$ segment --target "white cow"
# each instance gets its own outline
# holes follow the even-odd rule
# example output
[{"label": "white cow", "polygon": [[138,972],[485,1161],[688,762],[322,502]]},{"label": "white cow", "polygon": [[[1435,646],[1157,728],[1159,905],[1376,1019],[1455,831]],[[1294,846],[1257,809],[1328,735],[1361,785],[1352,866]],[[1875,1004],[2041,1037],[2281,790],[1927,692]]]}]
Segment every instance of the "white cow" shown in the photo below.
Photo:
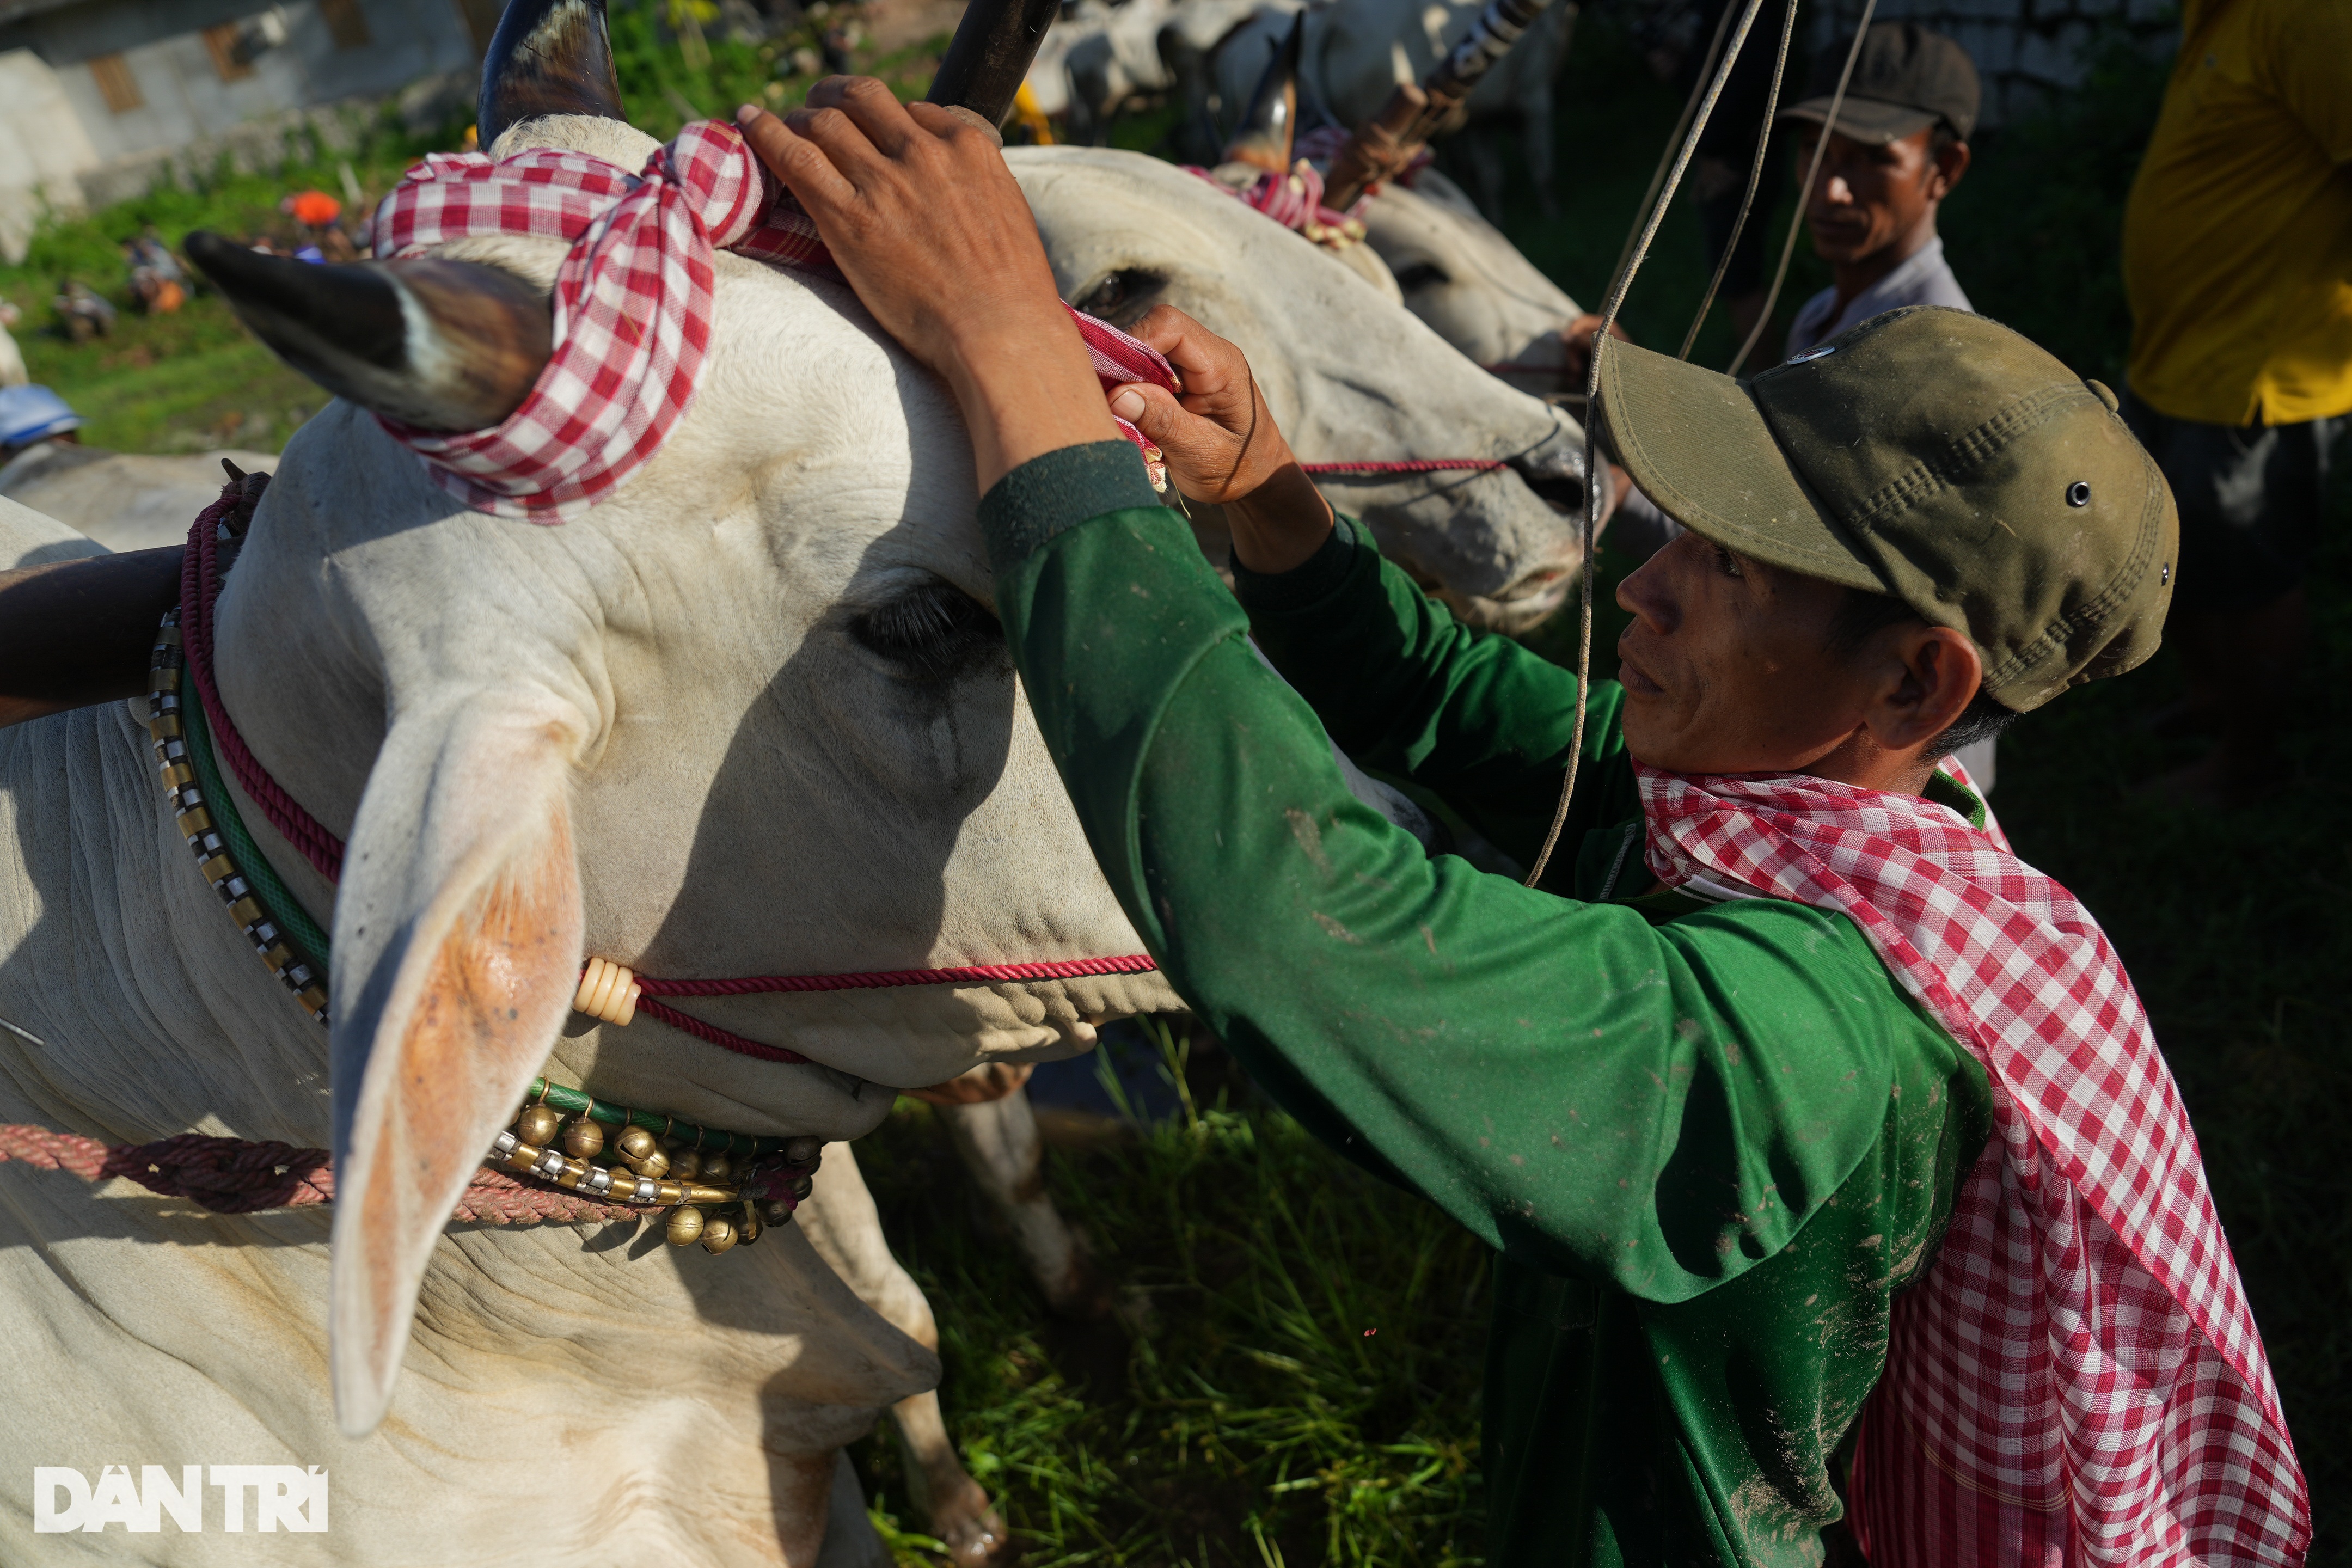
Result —
[{"label": "white cow", "polygon": [[[218,679],[248,743],[288,790],[351,843],[339,890],[239,803],[303,903],[333,924],[337,982],[331,1040],[278,989],[202,879],[163,805],[142,731],[124,707],[82,711],[0,732],[0,794],[12,826],[0,926],[0,1117],[135,1142],[192,1129],[336,1148],[341,1198],[333,1208],[225,1220],[0,1165],[0,1373],[17,1402],[0,1467],[286,1463],[330,1469],[333,1530],[272,1543],[273,1563],[854,1562],[874,1546],[837,1448],[938,1375],[934,1355],[844,1287],[795,1226],[724,1258],[565,1227],[443,1232],[450,1202],[541,1068],[605,1097],[746,1131],[855,1137],[886,1113],[895,1088],[943,1081],[981,1061],[1069,1054],[1089,1039],[1087,1018],[1175,1005],[1157,976],[696,1003],[712,1021],[822,1063],[785,1068],[732,1055],[653,1024],[579,1028],[568,1004],[583,951],[677,976],[817,973],[1137,952],[1139,943],[1098,876],[992,629],[968,452],[951,405],[835,284],[721,256],[715,338],[699,399],[659,458],[613,501],[559,529],[493,520],[457,506],[357,407],[336,402],[291,443],[219,605]],[[250,1542],[215,1532],[105,1539],[130,1561],[247,1563]],[[566,118],[513,132],[639,165],[652,141],[613,121]],[[449,247],[547,285],[563,247],[518,238]],[[0,1506],[0,1561],[42,1561],[20,1484]],[[69,549],[57,533],[11,555]]]},{"label": "white cow", "polygon": [[1137,153],[1086,148],[1013,148],[1006,154],[1038,218],[1059,287],[1079,308],[1128,325],[1160,302],[1174,303],[1245,352],[1279,422],[1303,462],[1454,458],[1499,458],[1507,467],[1485,473],[1409,474],[1322,481],[1334,504],[1364,519],[1383,546],[1474,623],[1508,630],[1534,625],[1563,603],[1579,558],[1574,510],[1581,502],[1581,432],[1564,414],[1502,384],[1402,312],[1349,268],[1194,175]]},{"label": "white cow", "polygon": [[[1423,80],[1469,29],[1487,0],[1336,0],[1307,7],[1301,74],[1304,101],[1341,127],[1351,129],[1377,113],[1399,82]],[[1549,204],[1553,186],[1553,85],[1565,54],[1574,11],[1568,0],[1555,0],[1473,90],[1466,106],[1473,121],[1516,121],[1521,159],[1539,195]],[[1274,0],[1227,36],[1215,55],[1216,91],[1228,115],[1238,115],[1303,7],[1293,0]],[[1471,146],[1487,210],[1498,211],[1503,168],[1498,153],[1474,140]]]},{"label": "white cow", "polygon": [[1390,268],[1406,307],[1449,344],[1519,389],[1540,397],[1583,391],[1568,384],[1561,331],[1582,309],[1479,213],[1460,188],[1435,169],[1423,168],[1410,185],[1388,184],[1369,200],[1363,213],[1367,244]]}]

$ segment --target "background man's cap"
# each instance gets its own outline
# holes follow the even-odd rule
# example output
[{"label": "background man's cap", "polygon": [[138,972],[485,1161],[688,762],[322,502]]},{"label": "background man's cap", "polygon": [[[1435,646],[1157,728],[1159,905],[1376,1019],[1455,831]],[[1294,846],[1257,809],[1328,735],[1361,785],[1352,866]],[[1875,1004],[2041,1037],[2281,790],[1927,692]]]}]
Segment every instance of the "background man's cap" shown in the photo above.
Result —
[{"label": "background man's cap", "polygon": [[0,446],[23,446],[80,427],[85,423],[56,392],[43,384],[0,386]]},{"label": "background man's cap", "polygon": [[[1883,145],[1946,121],[1961,141],[1974,132],[1982,95],[1978,73],[1968,52],[1953,39],[1908,21],[1873,24],[1865,35],[1832,130],[1853,140]],[[1853,35],[1847,34],[1815,58],[1809,74],[1805,100],[1780,111],[1776,119],[1826,122]]]},{"label": "background man's cap", "polygon": [[1899,599],[1924,619],[1969,637],[1983,664],[1982,690],[2011,710],[2030,711],[2069,686],[2133,668],[2155,651],[2168,605],[2178,543],[2178,513],[2161,474],[2116,412],[2116,398],[2011,329],[1963,310],[1917,306],[1881,315],[1745,382],[1610,339],[1600,345],[1600,414],[1617,458],[1661,509],[1706,539],[1777,567]]}]

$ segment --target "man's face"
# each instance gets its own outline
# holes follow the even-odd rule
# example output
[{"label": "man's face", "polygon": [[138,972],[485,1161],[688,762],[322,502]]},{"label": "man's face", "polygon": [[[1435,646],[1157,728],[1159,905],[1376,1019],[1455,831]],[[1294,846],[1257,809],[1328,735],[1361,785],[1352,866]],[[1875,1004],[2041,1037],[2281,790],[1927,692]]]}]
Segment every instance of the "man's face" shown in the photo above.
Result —
[{"label": "man's face", "polygon": [[[1948,144],[1940,155],[1931,153],[1932,129],[1879,145],[1832,133],[1805,214],[1817,256],[1833,264],[1856,261],[1872,255],[1910,234],[1957,181],[1969,158],[1965,143]],[[1809,168],[1822,132],[1818,126],[1806,125],[1799,137],[1798,169]]]},{"label": "man's face", "polygon": [[1843,742],[1863,721],[1874,691],[1871,670],[1825,646],[1847,592],[1839,585],[1768,566],[1685,531],[1622,582],[1617,603],[1636,617],[1618,640],[1625,697],[1622,728],[1629,751],[1638,762],[1675,773],[1726,773],[1801,771]]}]

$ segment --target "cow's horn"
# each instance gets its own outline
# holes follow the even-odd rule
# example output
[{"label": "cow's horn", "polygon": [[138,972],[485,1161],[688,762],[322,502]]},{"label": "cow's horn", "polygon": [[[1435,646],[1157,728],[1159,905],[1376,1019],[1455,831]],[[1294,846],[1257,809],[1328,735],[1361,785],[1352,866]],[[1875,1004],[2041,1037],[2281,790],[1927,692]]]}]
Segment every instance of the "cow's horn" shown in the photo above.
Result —
[{"label": "cow's horn", "polygon": [[185,252],[226,297],[238,317],[286,363],[339,396],[414,426],[438,431],[470,431],[499,424],[513,412],[535,384],[551,352],[551,308],[530,286],[501,269],[439,258],[326,266],[260,254],[214,234],[197,230],[187,237]]},{"label": "cow's horn", "polygon": [[604,0],[509,0],[485,58],[477,110],[478,143],[486,152],[511,125],[540,115],[566,114],[626,120],[611,50]]},{"label": "cow's horn", "polygon": [[1285,174],[1291,167],[1298,100],[1298,68],[1302,54],[1306,13],[1302,9],[1260,79],[1244,116],[1223,153],[1224,161],[1242,163]]},{"label": "cow's horn", "polygon": [[972,0],[964,12],[927,96],[929,102],[968,110],[991,127],[1001,126],[1052,22],[1059,15],[1061,0]]}]

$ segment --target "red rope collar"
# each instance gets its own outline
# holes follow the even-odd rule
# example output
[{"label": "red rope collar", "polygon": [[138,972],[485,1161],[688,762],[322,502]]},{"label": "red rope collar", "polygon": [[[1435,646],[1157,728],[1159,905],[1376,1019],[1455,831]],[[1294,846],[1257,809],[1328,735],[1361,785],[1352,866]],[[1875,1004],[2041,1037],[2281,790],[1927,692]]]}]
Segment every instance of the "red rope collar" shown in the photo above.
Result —
[{"label": "red rope collar", "polygon": [[[216,532],[242,507],[247,519],[268,476],[249,476],[250,496],[236,482],[225,489],[222,499],[200,513],[192,528],[183,564],[181,618],[187,663],[218,751],[271,823],[330,882],[339,882],[345,844],[282,789],[242,741],[212,680],[212,615],[220,589]],[[1147,953],[1119,956],[883,972],[695,980],[635,976],[641,991],[639,1011],[688,1035],[749,1058],[790,1064],[807,1063],[810,1058],[786,1048],[764,1044],[701,1020],[656,1000],[660,996],[720,996],[1048,980],[1153,972],[1157,964]]]},{"label": "red rope collar", "polygon": [[1300,464],[1301,470],[1311,476],[1341,477],[1368,477],[1456,471],[1487,472],[1508,467],[1504,460],[1488,458],[1420,458],[1414,459],[1318,462]]}]

